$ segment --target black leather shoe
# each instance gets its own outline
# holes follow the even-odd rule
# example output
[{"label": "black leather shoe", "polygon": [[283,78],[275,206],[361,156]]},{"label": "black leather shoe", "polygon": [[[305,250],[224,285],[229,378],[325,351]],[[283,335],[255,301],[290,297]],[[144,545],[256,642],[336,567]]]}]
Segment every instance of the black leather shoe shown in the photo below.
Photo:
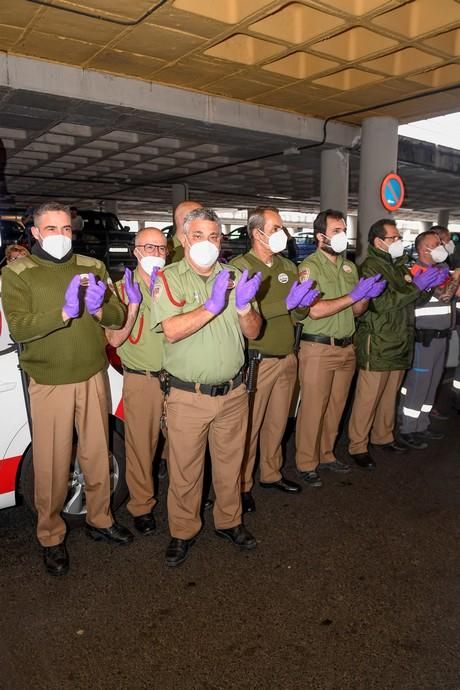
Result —
[{"label": "black leather shoe", "polygon": [[420,450],[428,448],[428,443],[419,438],[418,434],[414,433],[410,433],[404,434],[401,433],[399,436],[400,440],[406,447],[414,449]]},{"label": "black leather shoe", "polygon": [[255,537],[249,532],[243,524],[241,524],[235,527],[227,529],[215,529],[215,533],[220,537],[227,539],[240,549],[247,550],[251,550],[256,548],[257,544]]},{"label": "black leather shoe", "polygon": [[337,473],[343,474],[351,472],[351,469],[349,465],[340,461],[336,459],[334,461],[326,463],[320,463],[318,467],[319,470],[327,470],[332,472]]},{"label": "black leather shoe", "polygon": [[259,482],[260,486],[265,489],[276,489],[283,492],[290,493],[299,493],[301,490],[301,486],[298,484],[283,477],[281,479],[275,482]]},{"label": "black leather shoe", "polygon": [[115,522],[108,528],[98,528],[88,524],[86,524],[86,534],[92,539],[96,541],[104,540],[113,543],[113,544],[124,545],[128,544],[133,541],[133,535],[127,528]]},{"label": "black leather shoe", "polygon": [[316,488],[322,487],[322,481],[319,475],[316,471],[298,471],[298,475],[308,486],[313,487],[318,487]]},{"label": "black leather shoe", "polygon": [[190,548],[195,542],[195,538],[184,540],[185,539],[172,538],[167,548],[165,556],[166,560],[166,565],[170,567],[176,567],[186,560]]},{"label": "black leather shoe", "polygon": [[430,440],[440,440],[444,438],[445,438],[445,434],[444,434],[440,432],[436,432],[429,429],[424,430],[426,431],[421,432],[417,432],[417,437],[423,441],[425,440],[429,441]]},{"label": "black leather shoe", "polygon": [[155,518],[151,512],[146,514],[133,517],[133,523],[136,530],[143,535],[148,535],[154,533],[156,529],[156,525]]},{"label": "black leather shoe", "polygon": [[380,449],[383,451],[388,451],[394,453],[406,453],[408,448],[395,440],[391,442],[384,444],[375,444],[371,443],[372,448]]},{"label": "black leather shoe", "polygon": [[64,543],[62,543],[57,545],[49,547],[43,547],[43,557],[46,570],[50,575],[59,576],[67,574],[69,567],[69,557]]},{"label": "black leather shoe", "polygon": [[256,504],[251,492],[244,492],[241,494],[242,508],[242,513],[252,513],[256,511]]},{"label": "black leather shoe", "polygon": [[350,456],[355,463],[361,468],[369,470],[373,470],[376,468],[376,464],[368,453],[361,453],[353,454],[349,453]]}]

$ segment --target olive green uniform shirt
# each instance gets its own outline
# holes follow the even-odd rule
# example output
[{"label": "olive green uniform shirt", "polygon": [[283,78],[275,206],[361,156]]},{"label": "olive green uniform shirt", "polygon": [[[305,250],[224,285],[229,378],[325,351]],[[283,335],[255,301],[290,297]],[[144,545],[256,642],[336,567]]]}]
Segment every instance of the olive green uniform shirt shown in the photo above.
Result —
[{"label": "olive green uniform shirt", "polygon": [[168,241],[167,245],[168,247],[168,252],[167,263],[169,264],[176,263],[180,261],[184,258],[184,249],[182,245],[175,234]]},{"label": "olive green uniform shirt", "polygon": [[285,300],[294,282],[298,280],[297,268],[294,263],[280,255],[274,255],[271,267],[265,263],[251,250],[247,253],[234,258],[231,263],[236,266],[242,271],[248,268],[250,278],[257,272],[262,272],[262,283],[256,297],[259,311],[264,320],[260,334],[257,339],[248,341],[248,349],[256,350],[265,355],[286,355],[294,352],[294,322],[306,318],[307,310],[296,310],[290,313],[285,305]]},{"label": "olive green uniform shirt", "polygon": [[[151,329],[151,297],[146,285],[136,269],[133,275],[133,280],[139,283],[142,298],[137,317],[130,335],[124,343],[116,349],[123,365],[129,368],[144,371],[158,371],[162,368],[163,335]],[[128,298],[125,290],[124,279],[116,283],[117,292],[123,304],[128,304]]]},{"label": "olive green uniform shirt", "polygon": [[[170,374],[184,381],[205,384],[219,384],[230,380],[235,377],[244,364],[244,338],[241,331],[235,305],[235,291],[233,287],[228,293],[228,302],[223,311],[195,333],[175,343],[169,343],[165,338],[163,366]],[[190,312],[201,306],[210,297],[215,278],[225,267],[217,262],[210,277],[202,277],[195,272],[184,258],[182,261],[167,266],[157,277],[154,289],[151,317],[151,328],[161,329],[161,322],[171,317]],[[237,269],[233,269],[236,284],[241,274]]]},{"label": "olive green uniform shirt", "polygon": [[[356,266],[350,261],[338,255],[336,263],[330,261],[323,251],[317,250],[300,264],[299,271],[301,282],[312,278],[316,283],[316,288],[320,290],[322,299],[329,300],[344,296],[349,293],[358,281],[358,272]],[[304,334],[321,335],[338,338],[352,337],[355,331],[355,318],[351,306],[333,315],[315,320],[307,316],[302,322]]]}]

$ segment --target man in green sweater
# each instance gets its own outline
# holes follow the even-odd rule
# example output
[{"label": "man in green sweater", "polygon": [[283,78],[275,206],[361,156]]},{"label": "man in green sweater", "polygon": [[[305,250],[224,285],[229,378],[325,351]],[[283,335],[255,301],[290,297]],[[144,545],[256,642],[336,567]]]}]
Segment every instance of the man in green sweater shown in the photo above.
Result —
[{"label": "man in green sweater", "polygon": [[69,561],[64,542],[67,529],[61,515],[67,493],[75,427],[78,434],[78,459],[85,478],[87,516],[86,533],[93,539],[125,544],[132,540],[132,534],[125,528],[115,523],[110,510],[110,478],[108,448],[108,411],[105,344],[103,328],[121,328],[125,318],[125,308],[107,285],[110,281],[104,263],[92,258],[73,254],[71,241],[72,235],[70,210],[58,203],[46,203],[35,211],[32,233],[36,241],[31,256],[17,260],[3,270],[2,298],[5,313],[12,337],[23,346],[19,362],[30,378],[29,389],[32,422],[33,454],[35,478],[35,502],[38,514],[37,537],[44,550],[44,561],[47,572],[53,575],[63,575],[68,571]]},{"label": "man in green sweater", "polygon": [[272,207],[258,207],[248,217],[248,233],[251,239],[251,251],[234,259],[232,263],[242,271],[247,269],[251,277],[259,271],[262,275],[262,284],[257,296],[258,308],[264,320],[261,332],[256,339],[248,341],[248,357],[258,361],[256,387],[251,407],[245,453],[242,469],[242,500],[243,512],[255,512],[255,502],[252,495],[253,477],[258,446],[260,458],[260,487],[268,489],[274,489],[290,494],[299,493],[300,485],[284,477],[281,472],[283,461],[281,442],[285,431],[297,375],[297,359],[294,353],[294,325],[296,320],[306,318],[307,308],[320,293],[311,289],[311,281],[299,285],[296,265],[280,254],[286,247],[288,236],[277,208]]}]

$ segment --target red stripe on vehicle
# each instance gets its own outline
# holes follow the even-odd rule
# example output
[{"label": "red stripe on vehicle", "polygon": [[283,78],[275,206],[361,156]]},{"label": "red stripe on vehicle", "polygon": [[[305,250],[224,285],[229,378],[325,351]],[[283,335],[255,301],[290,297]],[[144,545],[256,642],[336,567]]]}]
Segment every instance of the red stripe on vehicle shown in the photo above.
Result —
[{"label": "red stripe on vehicle", "polygon": [[22,456],[21,455],[0,460],[0,494],[7,493],[15,490],[16,486],[16,479],[18,467]]}]

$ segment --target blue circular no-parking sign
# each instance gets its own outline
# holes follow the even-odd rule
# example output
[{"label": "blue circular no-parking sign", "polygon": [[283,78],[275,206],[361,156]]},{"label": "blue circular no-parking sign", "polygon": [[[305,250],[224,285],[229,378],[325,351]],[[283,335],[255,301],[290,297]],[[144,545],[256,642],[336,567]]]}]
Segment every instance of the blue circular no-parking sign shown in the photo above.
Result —
[{"label": "blue circular no-parking sign", "polygon": [[381,202],[385,209],[391,212],[400,208],[404,201],[405,195],[405,190],[402,178],[397,173],[389,173],[382,181],[380,190]]}]

